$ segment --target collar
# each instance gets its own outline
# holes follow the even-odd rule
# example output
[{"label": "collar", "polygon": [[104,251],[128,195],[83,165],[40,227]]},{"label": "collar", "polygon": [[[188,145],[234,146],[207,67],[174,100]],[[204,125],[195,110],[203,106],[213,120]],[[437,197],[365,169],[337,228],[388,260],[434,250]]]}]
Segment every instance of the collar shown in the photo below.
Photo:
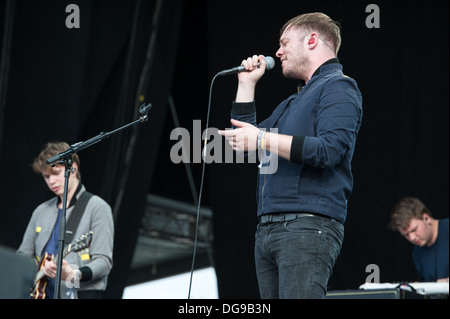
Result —
[{"label": "collar", "polygon": [[[315,76],[320,74],[320,71],[323,66],[334,63],[340,63],[339,59],[337,58],[332,58],[323,63],[313,74],[311,78],[311,79]],[[303,80],[301,80],[298,86],[298,94],[305,85],[305,81]]]},{"label": "collar", "polygon": [[313,74],[311,78],[315,76],[320,74],[320,70],[323,66],[334,63],[339,63],[339,59],[337,58],[333,58],[331,59],[330,59],[323,63]]},{"label": "collar", "polygon": [[83,186],[80,180],[77,188],[70,202],[69,207],[73,206],[76,203],[80,196],[82,192]]},{"label": "collar", "polygon": [[[67,209],[71,207],[76,203],[82,192],[82,188],[83,190],[84,188],[80,180],[79,183],[75,192],[67,208]],[[61,201],[59,197],[58,196],[57,205],[61,202]]]}]

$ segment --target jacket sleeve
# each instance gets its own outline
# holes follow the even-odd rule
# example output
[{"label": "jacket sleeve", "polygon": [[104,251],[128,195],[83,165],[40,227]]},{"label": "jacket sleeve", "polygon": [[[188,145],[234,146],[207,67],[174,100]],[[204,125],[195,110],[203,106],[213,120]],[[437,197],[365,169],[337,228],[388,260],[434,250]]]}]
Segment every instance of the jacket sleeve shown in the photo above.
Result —
[{"label": "jacket sleeve", "polygon": [[80,269],[82,273],[81,282],[85,281],[94,280],[108,275],[112,267],[113,239],[114,241],[114,229],[111,208],[104,200],[97,196],[94,196],[89,203],[91,206],[92,211],[90,223],[90,229],[93,233],[93,237],[90,249],[90,254],[91,256],[89,262],[84,264]]},{"label": "jacket sleeve", "polygon": [[352,157],[355,146],[357,136],[362,120],[362,98],[358,88],[353,80],[347,77],[342,77],[325,86],[319,99],[319,101],[315,123],[315,136],[308,136],[304,138],[301,157],[303,164],[321,168],[337,166],[345,156]]},{"label": "jacket sleeve", "polygon": [[36,258],[35,253],[35,236],[36,230],[34,214],[33,214],[31,219],[30,219],[24,234],[21,245],[19,247],[16,252],[19,254],[24,255],[28,257]]},{"label": "jacket sleeve", "polygon": [[256,110],[255,101],[246,103],[239,103],[235,101],[233,101],[232,106],[231,117],[236,120],[244,122],[257,126],[256,115]]}]

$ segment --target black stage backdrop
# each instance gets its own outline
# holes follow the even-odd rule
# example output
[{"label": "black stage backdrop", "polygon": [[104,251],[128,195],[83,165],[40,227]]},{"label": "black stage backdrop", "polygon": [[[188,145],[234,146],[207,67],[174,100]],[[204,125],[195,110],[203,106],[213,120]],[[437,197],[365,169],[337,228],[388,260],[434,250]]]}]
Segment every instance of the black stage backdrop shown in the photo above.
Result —
[{"label": "black stage backdrop", "polygon": [[[411,257],[411,245],[387,228],[390,209],[397,199],[403,196],[417,196],[425,202],[437,218],[448,217],[448,106],[448,1],[428,1],[419,5],[406,1],[377,1],[380,12],[380,28],[366,27],[367,7],[373,1],[284,1],[277,3],[270,1],[248,2],[232,0],[222,1],[87,1],[45,1],[5,0],[0,5],[1,74],[0,81],[0,193],[2,206],[0,214],[0,244],[17,249],[34,206],[51,196],[41,178],[31,171],[30,164],[42,145],[49,140],[66,140],[71,144],[114,129],[137,118],[136,111],[141,102],[139,96],[153,105],[149,121],[110,138],[80,153],[83,181],[89,190],[105,198],[113,208],[116,227],[114,266],[109,283],[107,297],[120,298],[125,285],[147,192],[189,202],[193,201],[183,165],[170,162],[172,119],[168,111],[167,97],[173,96],[181,126],[192,132],[193,120],[201,120],[205,129],[210,80],[220,70],[239,65],[242,59],[253,54],[275,55],[278,45],[279,30],[285,21],[300,13],[322,11],[341,22],[343,41],[339,56],[346,74],[356,79],[363,94],[364,117],[353,163],[355,186],[350,202],[343,249],[330,282],[330,289],[356,289],[367,277],[366,267],[371,264],[378,265],[382,282],[415,280]],[[207,165],[203,203],[212,208],[214,215],[214,261],[221,298],[259,298],[253,259],[254,232],[256,224],[256,164],[211,164]],[[257,87],[258,120],[264,119],[283,98],[295,90],[296,82],[282,78],[278,59],[275,69],[267,73]],[[230,127],[229,115],[237,84],[235,76],[217,78],[213,90],[210,126],[218,128]],[[82,12],[80,29],[66,29],[66,5],[76,3]],[[195,183],[200,186],[201,164],[192,164]]]}]

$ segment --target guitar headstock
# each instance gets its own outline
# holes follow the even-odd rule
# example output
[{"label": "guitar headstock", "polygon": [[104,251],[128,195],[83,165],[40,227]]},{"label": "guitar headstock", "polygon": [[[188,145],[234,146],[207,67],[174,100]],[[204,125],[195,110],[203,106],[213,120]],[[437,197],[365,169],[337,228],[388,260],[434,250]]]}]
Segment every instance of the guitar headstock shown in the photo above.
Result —
[{"label": "guitar headstock", "polygon": [[70,250],[71,252],[75,252],[88,247],[90,246],[92,239],[92,235],[93,235],[92,231],[89,232],[81,236],[80,237],[75,243],[70,245]]}]

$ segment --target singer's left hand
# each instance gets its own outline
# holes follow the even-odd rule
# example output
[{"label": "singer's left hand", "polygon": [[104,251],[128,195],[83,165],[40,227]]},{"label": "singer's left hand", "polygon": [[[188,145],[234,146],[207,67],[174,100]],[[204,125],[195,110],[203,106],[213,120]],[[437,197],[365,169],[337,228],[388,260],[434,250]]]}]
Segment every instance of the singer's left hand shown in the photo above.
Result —
[{"label": "singer's left hand", "polygon": [[223,136],[227,139],[231,147],[236,151],[249,151],[256,150],[257,146],[257,137],[259,130],[258,128],[248,123],[235,120],[231,119],[231,124],[237,128],[230,130],[219,130],[218,133]]}]

